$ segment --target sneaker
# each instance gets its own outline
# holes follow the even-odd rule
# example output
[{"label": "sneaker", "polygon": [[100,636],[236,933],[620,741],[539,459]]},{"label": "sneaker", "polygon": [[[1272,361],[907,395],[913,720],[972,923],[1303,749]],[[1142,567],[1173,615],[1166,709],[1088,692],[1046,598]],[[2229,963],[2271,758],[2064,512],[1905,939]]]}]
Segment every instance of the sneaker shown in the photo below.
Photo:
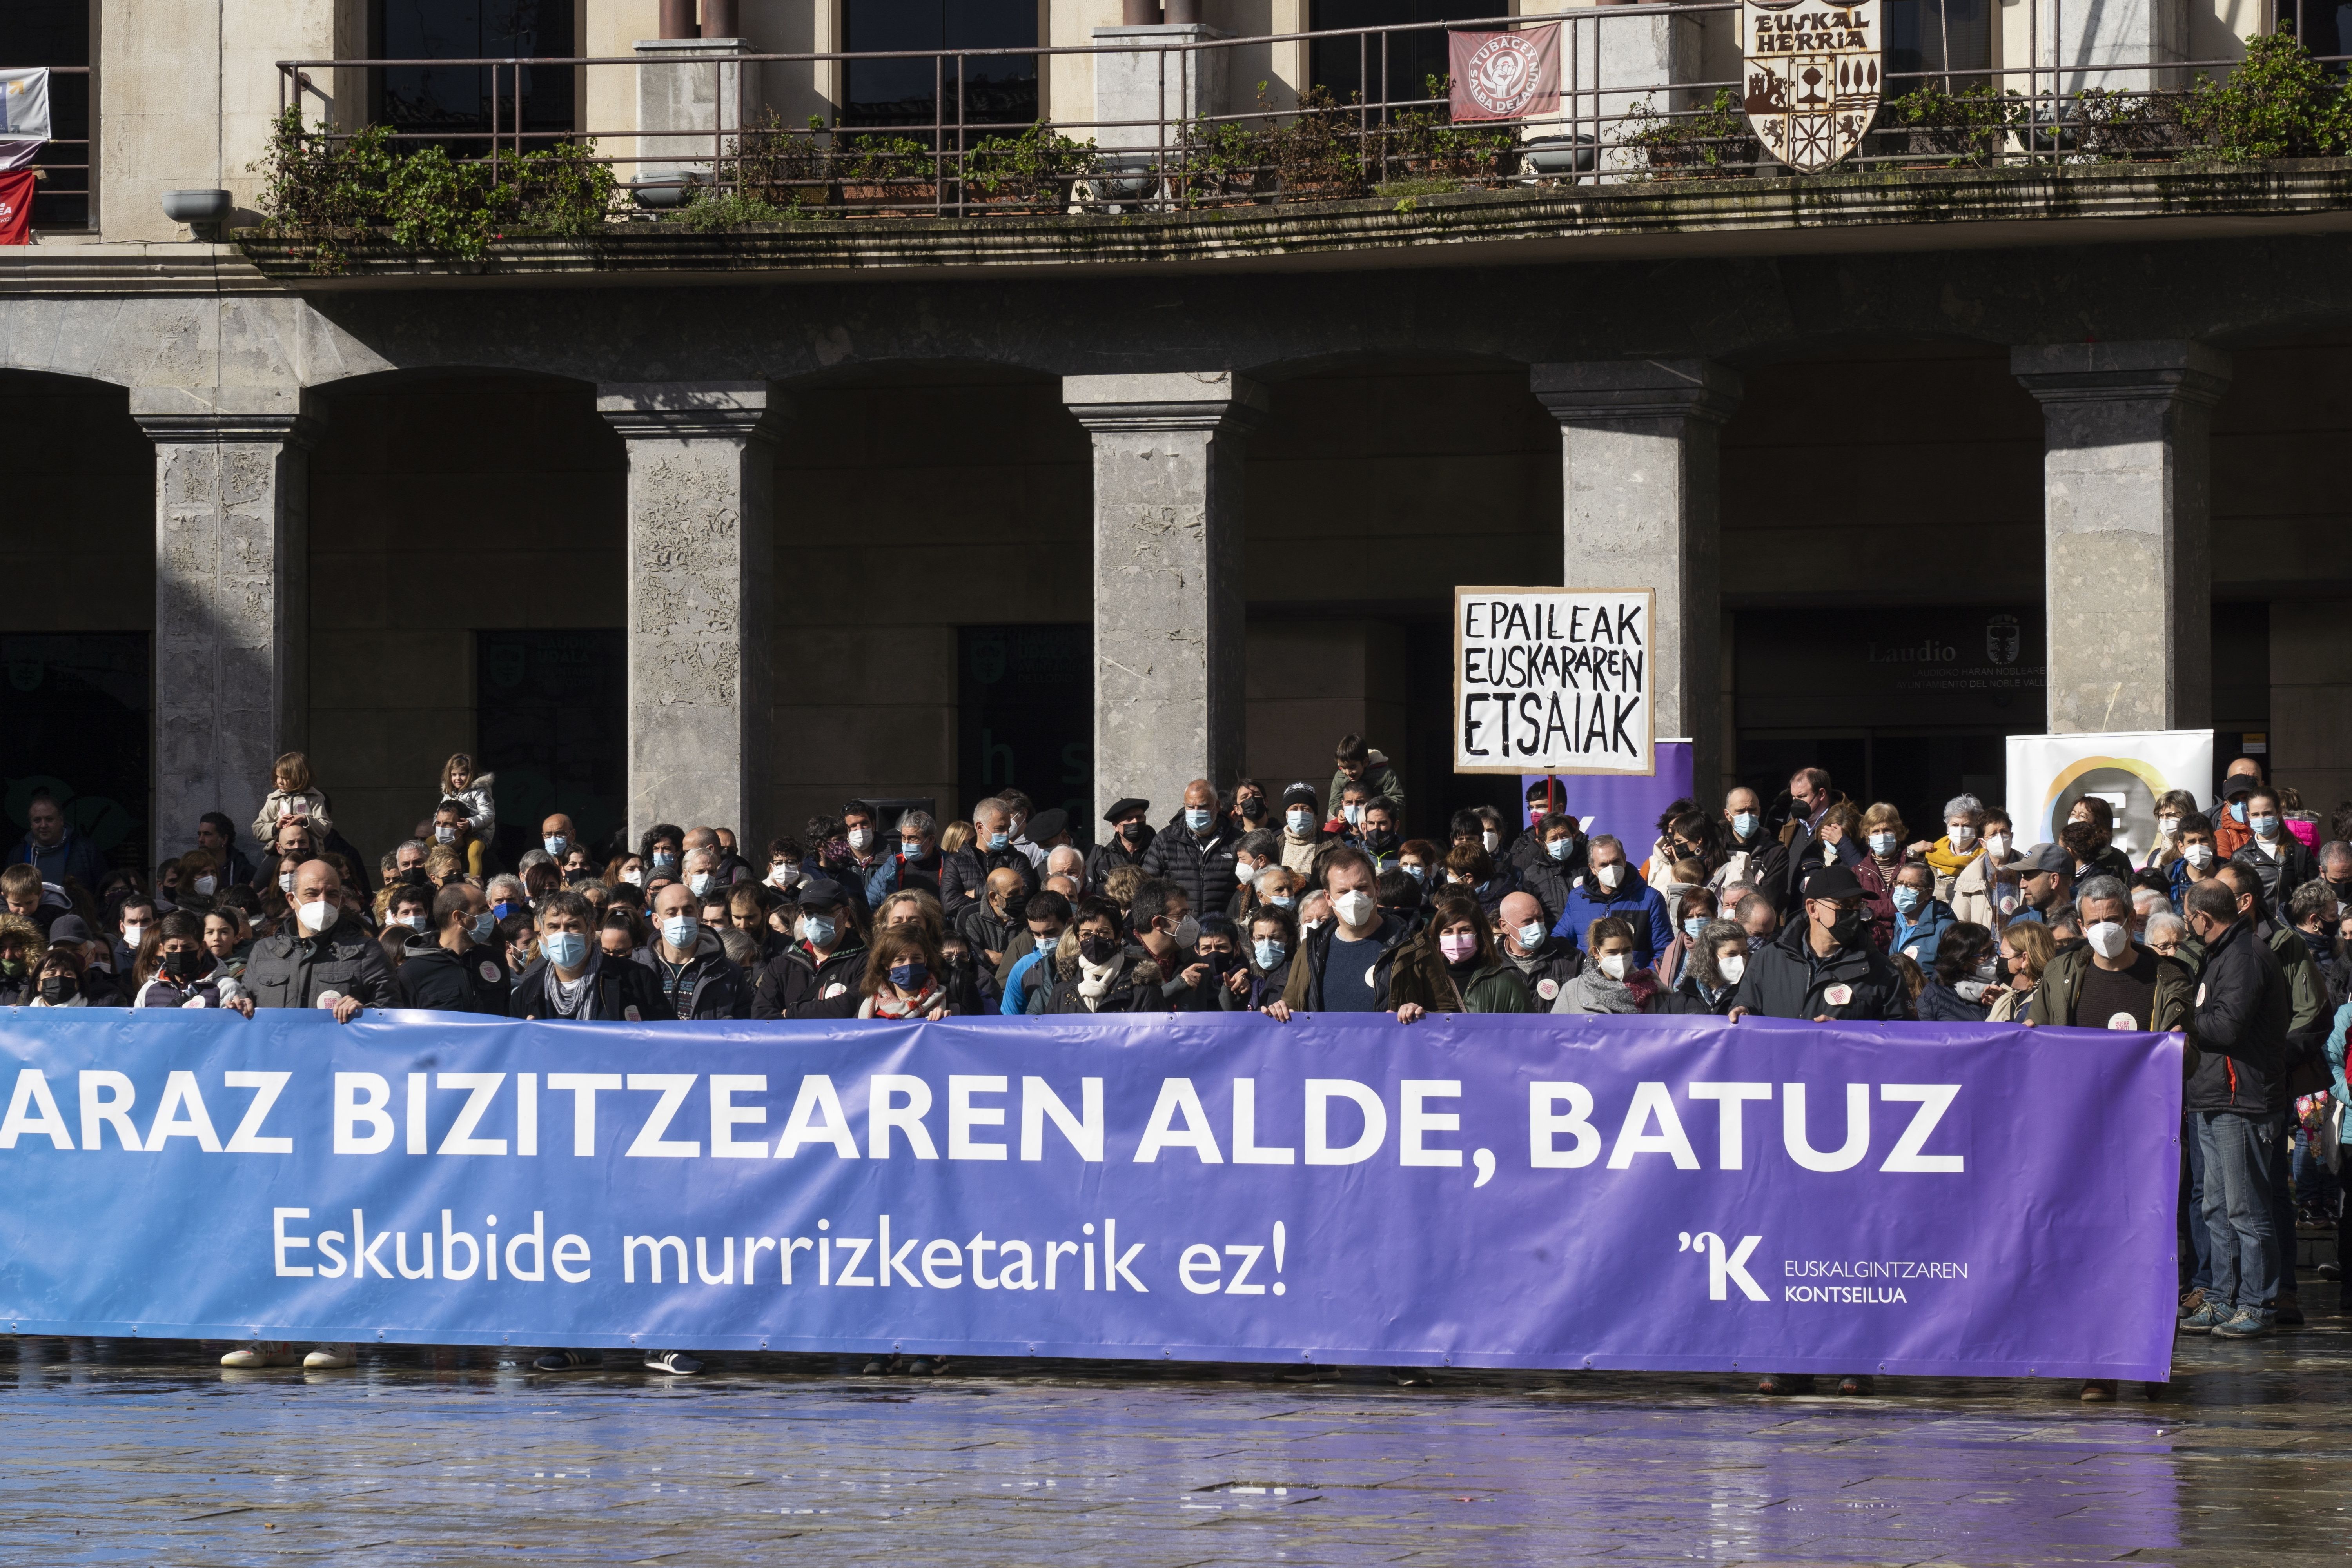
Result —
[{"label": "sneaker", "polygon": [[2242,1309],[2231,1317],[2226,1322],[2217,1323],[2210,1331],[2213,1336],[2236,1340],[2264,1336],[2272,1331],[2272,1324],[2263,1314],[2252,1309]]},{"label": "sneaker", "polygon": [[2305,1322],[2305,1317],[2300,1307],[2298,1293],[2289,1289],[2281,1291],[2275,1299],[2273,1305],[2273,1321],[2280,1325],[2289,1326],[2301,1325]]},{"label": "sneaker", "polygon": [[227,1352],[221,1357],[220,1365],[226,1368],[244,1370],[296,1365],[301,1359],[287,1342],[256,1342],[249,1346]]},{"label": "sneaker", "polygon": [[2205,1303],[2205,1293],[2201,1288],[2191,1289],[2184,1293],[2179,1300],[2178,1316],[2183,1319],[2192,1315]]},{"label": "sneaker", "polygon": [[930,1359],[919,1357],[911,1362],[908,1369],[909,1375],[925,1376],[932,1375],[936,1370],[935,1364]]},{"label": "sneaker", "polygon": [[687,1352],[676,1351],[649,1352],[643,1363],[646,1370],[673,1374],[692,1374],[699,1373],[703,1368],[703,1363]]},{"label": "sneaker", "polygon": [[572,1350],[556,1350],[540,1355],[530,1363],[534,1369],[544,1372],[564,1372],[587,1368],[594,1364],[583,1352]]},{"label": "sneaker", "polygon": [[2179,1332],[2196,1334],[2210,1333],[2221,1324],[2229,1321],[2234,1314],[2209,1300],[2194,1313],[2179,1321],[2178,1326]]},{"label": "sneaker", "polygon": [[1809,1394],[1814,1392],[1814,1378],[1810,1374],[1767,1374],[1758,1383],[1757,1393],[1769,1395]]},{"label": "sneaker", "polygon": [[1874,1379],[1865,1375],[1849,1375],[1841,1379],[1837,1393],[1845,1395],[1868,1395],[1874,1390]]},{"label": "sneaker", "polygon": [[2118,1398],[2118,1383],[2115,1380],[2085,1380],[2080,1394],[2082,1403],[2095,1403],[2113,1402]]},{"label": "sneaker", "polygon": [[337,1370],[352,1368],[356,1363],[355,1346],[347,1344],[322,1345],[313,1349],[302,1359],[302,1365],[309,1370]]},{"label": "sneaker", "polygon": [[2336,1260],[2328,1260],[2316,1265],[2316,1273],[2320,1278],[2327,1279],[2340,1279],[2342,1276],[2341,1263]]}]

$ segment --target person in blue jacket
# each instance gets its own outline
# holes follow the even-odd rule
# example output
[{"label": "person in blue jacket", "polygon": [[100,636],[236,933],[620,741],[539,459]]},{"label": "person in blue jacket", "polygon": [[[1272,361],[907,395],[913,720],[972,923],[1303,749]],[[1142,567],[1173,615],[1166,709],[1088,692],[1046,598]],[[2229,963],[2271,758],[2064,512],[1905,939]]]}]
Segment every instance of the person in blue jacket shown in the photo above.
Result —
[{"label": "person in blue jacket", "polygon": [[1664,898],[1641,879],[1631,876],[1622,843],[1612,835],[1598,835],[1589,840],[1586,873],[1572,884],[1551,933],[1572,948],[1580,948],[1583,934],[1595,920],[1612,915],[1627,921],[1634,931],[1634,968],[1648,969],[1674,939]]},{"label": "person in blue jacket", "polygon": [[45,882],[61,884],[69,877],[94,893],[105,873],[104,860],[93,844],[68,826],[61,806],[47,789],[35,790],[27,805],[28,834],[8,857],[8,863],[35,866]]},{"label": "person in blue jacket", "polygon": [[1957,921],[1952,907],[1933,896],[1934,872],[1924,861],[1905,863],[1896,869],[1891,897],[1896,912],[1890,952],[1907,955],[1925,971],[1933,973],[1942,935]]}]

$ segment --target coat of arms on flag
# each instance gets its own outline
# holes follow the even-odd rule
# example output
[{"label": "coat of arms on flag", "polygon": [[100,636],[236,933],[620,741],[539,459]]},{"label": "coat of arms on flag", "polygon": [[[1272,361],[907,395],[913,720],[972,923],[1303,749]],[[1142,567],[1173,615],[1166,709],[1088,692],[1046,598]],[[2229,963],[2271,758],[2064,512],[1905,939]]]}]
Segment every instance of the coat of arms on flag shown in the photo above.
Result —
[{"label": "coat of arms on flag", "polygon": [[1745,0],[1745,109],[1749,123],[1769,154],[1799,172],[1819,172],[1833,166],[1857,150],[1879,107],[1883,85],[1879,0],[1836,5],[1818,0]]}]

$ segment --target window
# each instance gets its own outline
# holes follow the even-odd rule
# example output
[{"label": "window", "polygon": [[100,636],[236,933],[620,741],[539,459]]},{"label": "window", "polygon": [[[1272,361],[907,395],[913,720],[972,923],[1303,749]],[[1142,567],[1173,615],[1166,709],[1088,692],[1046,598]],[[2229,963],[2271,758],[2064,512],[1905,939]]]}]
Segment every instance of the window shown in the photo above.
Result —
[{"label": "window", "polygon": [[[426,66],[385,67],[380,74],[375,117],[403,133],[450,138],[452,152],[471,154],[487,150],[480,138],[492,129],[494,107],[498,130],[508,136],[519,129],[552,137],[574,131],[574,71],[562,68]],[[377,0],[373,55],[378,58],[415,60],[570,57],[576,54],[572,0]]]},{"label": "window", "polygon": [[[1431,98],[1427,79],[1448,74],[1448,41],[1443,26],[1431,26],[1386,37],[1387,64],[1384,87],[1381,64],[1383,41],[1380,35],[1318,40],[1311,47],[1310,73],[1314,85],[1327,89],[1342,104],[1360,94],[1370,102],[1408,102]],[[1325,32],[1353,28],[1494,19],[1509,11],[1503,0],[1314,0],[1310,13],[1310,31]],[[1368,76],[1373,84],[1369,93],[1363,90]]]},{"label": "window", "polygon": [[89,5],[87,0],[6,0],[0,4],[0,65],[11,68],[50,66],[51,142],[37,155],[36,163],[49,173],[36,187],[35,226],[46,229],[88,228],[90,225],[89,181],[90,150]]},{"label": "window", "polygon": [[[1983,72],[1990,64],[1991,0],[1886,0],[1885,45],[1888,96],[1898,96],[1921,87],[1913,73]],[[1936,85],[1954,93],[1987,88],[1991,79],[1988,75],[1958,75]]]},{"label": "window", "polygon": [[[845,0],[845,47],[852,52],[1035,47],[1038,44],[1036,0]],[[862,126],[927,126],[958,120],[957,63],[926,58],[849,62],[843,123]],[[1037,58],[1034,55],[970,58],[962,65],[961,93],[964,123],[1027,125],[1035,121],[1039,110]]]}]

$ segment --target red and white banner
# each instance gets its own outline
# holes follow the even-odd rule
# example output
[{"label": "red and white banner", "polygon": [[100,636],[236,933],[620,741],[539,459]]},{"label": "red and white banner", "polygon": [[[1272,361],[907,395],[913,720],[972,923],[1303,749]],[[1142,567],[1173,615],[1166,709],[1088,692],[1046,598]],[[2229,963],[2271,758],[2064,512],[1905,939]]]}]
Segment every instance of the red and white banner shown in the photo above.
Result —
[{"label": "red and white banner", "polygon": [[1560,27],[1557,22],[1515,31],[1449,31],[1452,120],[1456,121],[1501,121],[1558,111],[1560,94]]},{"label": "red and white banner", "polygon": [[36,188],[36,170],[27,168],[0,173],[0,246],[23,246],[28,244]]}]

